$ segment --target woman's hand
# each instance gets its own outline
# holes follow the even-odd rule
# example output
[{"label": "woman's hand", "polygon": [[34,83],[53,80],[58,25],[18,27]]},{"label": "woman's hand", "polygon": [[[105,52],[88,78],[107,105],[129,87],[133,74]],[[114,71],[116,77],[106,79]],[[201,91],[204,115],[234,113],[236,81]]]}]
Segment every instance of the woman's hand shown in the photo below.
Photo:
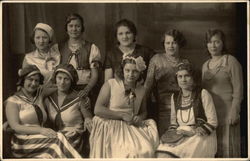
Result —
[{"label": "woman's hand", "polygon": [[84,125],[84,130],[86,130],[86,127],[88,131],[91,132],[92,128],[92,123],[93,125],[92,120],[91,118],[85,118]]},{"label": "woman's hand", "polygon": [[122,113],[122,120],[126,121],[128,124],[132,124],[133,122],[133,115],[129,113]]},{"label": "woman's hand", "polygon": [[86,87],[78,93],[78,96],[81,97],[87,97],[89,93],[89,89]]},{"label": "woman's hand", "polygon": [[238,111],[234,110],[237,109],[232,107],[230,113],[229,112],[228,124],[231,125],[235,125],[239,123],[240,119],[240,114],[236,112]]},{"label": "woman's hand", "polygon": [[202,128],[201,127],[197,127],[195,130],[195,133],[199,136],[206,136],[207,135],[206,131]]},{"label": "woman's hand", "polygon": [[134,125],[139,126],[140,126],[144,123],[142,122],[143,120],[140,116],[136,115],[132,118],[134,119],[132,120]]},{"label": "woman's hand", "polygon": [[57,133],[53,130],[49,128],[41,128],[40,134],[44,135],[50,138],[54,138],[57,137]]}]

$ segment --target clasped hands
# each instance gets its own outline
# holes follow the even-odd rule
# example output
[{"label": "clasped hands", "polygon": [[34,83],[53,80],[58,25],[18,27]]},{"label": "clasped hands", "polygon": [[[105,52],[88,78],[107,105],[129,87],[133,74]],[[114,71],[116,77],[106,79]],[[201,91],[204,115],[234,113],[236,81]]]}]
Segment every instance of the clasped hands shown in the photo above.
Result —
[{"label": "clasped hands", "polygon": [[143,118],[142,120],[141,116],[135,115],[130,114],[132,113],[122,113],[122,120],[123,120],[129,124],[130,125],[140,126],[143,125]]}]

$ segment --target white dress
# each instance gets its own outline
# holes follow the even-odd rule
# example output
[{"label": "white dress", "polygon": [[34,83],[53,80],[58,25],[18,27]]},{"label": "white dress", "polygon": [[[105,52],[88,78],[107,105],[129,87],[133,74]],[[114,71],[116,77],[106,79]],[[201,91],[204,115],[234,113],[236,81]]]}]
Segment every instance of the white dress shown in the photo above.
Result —
[{"label": "white dress", "polygon": [[[169,144],[165,143],[161,143],[156,151],[161,152],[165,152],[172,155],[176,157],[185,158],[213,158],[215,155],[217,151],[217,145],[216,132],[212,131],[210,135],[206,136],[199,136],[196,134],[190,137],[186,137],[178,142],[176,146],[172,146]],[[179,127],[182,126],[189,126],[194,128],[194,126],[190,126],[190,125],[194,125],[195,123],[195,119],[194,114],[193,107],[183,110],[177,110],[177,114],[176,115],[174,102],[173,98],[173,94],[172,96],[171,101],[171,124],[179,125]],[[201,92],[201,97],[202,103],[207,120],[207,123],[214,126],[215,128],[217,125],[217,118],[213,101],[211,96],[204,88]]]},{"label": "white dress", "polygon": [[[135,127],[137,126],[127,124],[124,120],[115,120],[103,118],[96,116],[93,119],[93,126],[90,137],[90,158],[151,158],[155,156],[155,151],[159,143],[157,128],[155,122],[151,119],[143,121],[143,126]],[[129,112],[137,114],[144,95],[144,87],[140,85],[135,89],[136,99],[134,105],[134,110],[128,103],[129,97],[124,95],[125,90],[123,82],[115,79],[110,79],[108,81],[111,88],[111,92],[109,110]]]}]

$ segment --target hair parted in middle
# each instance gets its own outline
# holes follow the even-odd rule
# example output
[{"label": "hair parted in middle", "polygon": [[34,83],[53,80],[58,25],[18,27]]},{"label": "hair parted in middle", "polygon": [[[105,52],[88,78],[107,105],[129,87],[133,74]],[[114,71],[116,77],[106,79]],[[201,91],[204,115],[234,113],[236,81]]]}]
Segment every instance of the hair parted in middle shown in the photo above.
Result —
[{"label": "hair parted in middle", "polygon": [[[122,19],[116,23],[114,27],[114,35],[116,40],[117,40],[117,36],[118,28],[122,26],[128,27],[131,32],[133,33],[134,37],[134,42],[136,41],[137,31],[135,24],[130,20],[126,19]],[[118,43],[119,45],[119,42]]]},{"label": "hair parted in middle", "polygon": [[221,53],[222,55],[226,54],[227,50],[226,45],[226,37],[223,31],[219,29],[210,29],[205,33],[205,37],[204,44],[207,50],[207,52],[210,56],[210,54],[207,48],[207,44],[210,42],[212,37],[216,35],[218,35],[220,38],[223,44],[222,50]]},{"label": "hair parted in middle", "polygon": [[179,63],[177,66],[176,73],[176,82],[177,80],[177,72],[182,70],[186,70],[191,76],[192,77],[194,82],[193,89],[197,88],[201,88],[201,72],[200,72],[196,69],[194,67],[190,62],[181,62],[183,63]]},{"label": "hair parted in middle", "polygon": [[76,13],[72,13],[70,14],[66,17],[65,28],[66,33],[67,31],[67,25],[73,20],[79,20],[81,24],[82,29],[81,30],[82,34],[85,30],[84,24],[84,20],[83,17]]}]

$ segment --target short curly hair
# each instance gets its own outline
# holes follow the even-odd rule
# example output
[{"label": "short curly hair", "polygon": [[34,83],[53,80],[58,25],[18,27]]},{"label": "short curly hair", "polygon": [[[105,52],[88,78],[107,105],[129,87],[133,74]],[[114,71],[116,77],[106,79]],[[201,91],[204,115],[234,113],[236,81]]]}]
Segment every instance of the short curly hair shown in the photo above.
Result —
[{"label": "short curly hair", "polygon": [[187,43],[185,38],[184,36],[179,30],[175,29],[172,29],[165,31],[164,35],[162,37],[161,41],[163,45],[164,48],[165,37],[168,35],[168,36],[172,36],[174,39],[174,41],[176,41],[180,48],[184,47],[186,44]]}]

